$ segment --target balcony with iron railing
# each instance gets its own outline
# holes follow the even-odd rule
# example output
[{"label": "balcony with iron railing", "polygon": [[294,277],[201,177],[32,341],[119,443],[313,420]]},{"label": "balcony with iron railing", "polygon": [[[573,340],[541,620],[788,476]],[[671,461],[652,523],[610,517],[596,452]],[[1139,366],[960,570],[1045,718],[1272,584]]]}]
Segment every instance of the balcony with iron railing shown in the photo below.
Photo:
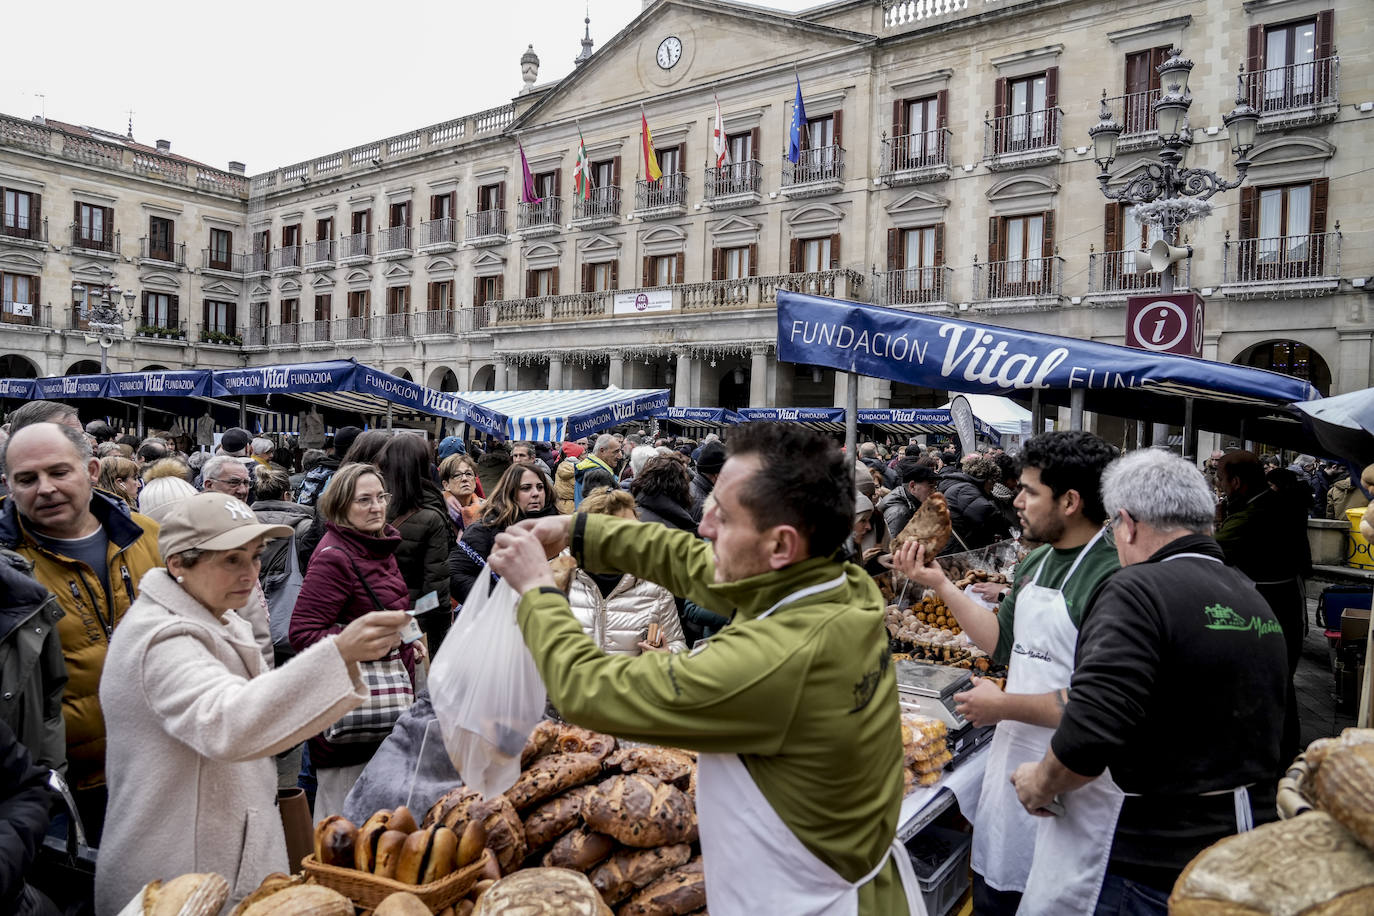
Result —
[{"label": "balcony with iron railing", "polygon": [[304,263],[308,269],[327,269],[333,266],[336,259],[336,242],[332,239],[321,239],[305,244]]},{"label": "balcony with iron railing", "polygon": [[201,270],[228,274],[241,275],[244,271],[244,264],[245,256],[241,253],[206,248],[202,250]]},{"label": "balcony with iron railing", "polygon": [[290,274],[299,273],[302,267],[302,247],[298,245],[288,245],[270,251],[270,261],[271,269],[274,274]]},{"label": "balcony with iron railing", "polygon": [[760,188],[761,183],[762,165],[758,160],[751,160],[729,163],[719,167],[706,169],[704,183],[704,203],[714,210],[738,208],[760,203],[762,198]]},{"label": "balcony with iron railing", "polygon": [[457,249],[457,220],[450,217],[444,217],[422,223],[420,227],[420,251],[427,253],[437,253]]},{"label": "balcony with iron railing", "polygon": [[1160,98],[1161,90],[1157,88],[1148,91],[1129,93],[1113,97],[1103,99],[1114,119],[1123,127],[1117,146],[1118,153],[1157,147],[1158,143],[1157,128],[1153,104]]},{"label": "balcony with iron railing", "polygon": [[621,206],[621,188],[613,186],[591,188],[586,198],[577,198],[575,201],[572,224],[576,229],[593,229],[610,227],[619,223]]},{"label": "balcony with iron railing", "polygon": [[1260,112],[1259,131],[1275,130],[1300,124],[1317,123],[1334,120],[1339,112],[1338,80],[1339,76],[1339,58],[1334,56],[1303,63],[1272,67],[1243,74],[1242,81],[1245,95],[1250,104]]},{"label": "balcony with iron railing", "polygon": [[635,215],[644,220],[650,220],[680,217],[687,213],[687,199],[688,179],[684,173],[677,172],[665,175],[655,181],[636,181],[636,200]]},{"label": "balcony with iron railing", "polygon": [[378,256],[384,259],[392,259],[412,256],[412,229],[408,226],[396,226],[378,230]]},{"label": "balcony with iron railing", "polygon": [[1053,256],[979,263],[975,262],[972,269],[973,307],[985,311],[1006,312],[1039,310],[1057,307],[1062,301],[1063,257]]},{"label": "balcony with iron railing", "polygon": [[51,306],[45,306],[35,302],[20,302],[5,300],[0,303],[0,324],[7,328],[16,327],[40,329],[52,329]]},{"label": "balcony with iron railing", "polygon": [[218,326],[210,327],[202,326],[199,330],[197,336],[197,342],[202,345],[237,347],[243,346],[243,338],[238,329],[225,326]]},{"label": "balcony with iron railing", "polygon": [[244,267],[246,275],[266,275],[269,271],[269,252],[261,250],[256,250],[244,254]]},{"label": "balcony with iron railing", "polygon": [[[1161,292],[1162,273],[1150,269],[1147,250],[1131,249],[1122,251],[1090,252],[1089,257],[1088,297],[1096,301],[1124,300],[1129,295]],[[1173,272],[1175,292],[1191,290],[1191,257],[1170,267]]]},{"label": "balcony with iron railing", "polygon": [[1228,231],[1225,242],[1222,292],[1230,298],[1275,298],[1328,295],[1338,290],[1340,274],[1341,234],[1337,223],[1336,230],[1331,232],[1256,239],[1230,240]]},{"label": "balcony with iron railing", "polygon": [[939,312],[953,311],[952,290],[953,267],[938,266],[897,269],[878,273],[875,278],[874,295],[876,304],[919,311]]},{"label": "balcony with iron railing", "polygon": [[47,219],[31,220],[29,213],[25,212],[5,214],[4,220],[0,225],[0,244],[12,244],[20,247],[35,248],[42,248],[47,240]]},{"label": "balcony with iron railing", "polygon": [[836,144],[799,151],[798,161],[794,163],[784,156],[782,160],[782,193],[789,198],[803,198],[820,196],[842,191],[846,150]]},{"label": "balcony with iron railing", "polygon": [[369,262],[372,257],[372,234],[365,232],[361,232],[343,236],[339,241],[338,253],[339,257],[338,262],[340,266],[356,265]]},{"label": "balcony with iron railing", "polygon": [[518,206],[518,229],[521,235],[528,238],[558,234],[562,228],[561,199],[551,197],[535,202],[520,202]]},{"label": "balcony with iron railing", "polygon": [[902,135],[882,139],[882,163],[880,177],[883,182],[890,186],[908,185],[947,179],[950,173],[949,146],[952,133],[949,129],[941,128],[933,130]]},{"label": "balcony with iron railing", "polygon": [[182,269],[186,268],[185,243],[171,243],[142,236],[139,241],[139,262],[152,262],[152,265],[164,268],[171,267]]},{"label": "balcony with iron railing", "polygon": [[1060,143],[1063,113],[1058,107],[985,119],[984,161],[990,170],[997,171],[1060,162],[1063,154]]},{"label": "balcony with iron railing", "polygon": [[371,318],[366,316],[356,316],[333,319],[331,333],[334,341],[349,341],[368,340],[371,328]]},{"label": "balcony with iron railing", "polygon": [[405,312],[377,315],[372,318],[372,340],[391,340],[408,338],[412,335],[411,313]]},{"label": "balcony with iron railing", "polygon": [[106,228],[92,228],[73,224],[71,228],[71,247],[80,251],[83,255],[105,259],[113,259],[118,257],[119,249],[119,231]]},{"label": "balcony with iron railing", "polygon": [[494,209],[466,213],[467,224],[465,240],[472,246],[485,247],[503,244],[507,241],[506,230],[506,211],[501,209]]},{"label": "balcony with iron railing", "polygon": [[[653,317],[660,322],[673,314],[692,314],[755,310],[775,307],[777,294],[781,290],[838,298],[854,298],[862,287],[864,278],[855,271],[845,269],[766,276],[757,276],[674,285],[667,288],[673,296],[673,309],[671,313],[655,312]],[[518,326],[565,322],[622,319],[615,317],[614,304],[617,297],[633,297],[644,289],[602,291],[496,301],[488,304],[492,314],[492,323],[498,326]]]},{"label": "balcony with iron railing", "polygon": [[143,316],[143,323],[138,326],[134,337],[145,340],[162,340],[185,345],[187,341],[187,321],[183,319],[179,321],[171,321]]}]

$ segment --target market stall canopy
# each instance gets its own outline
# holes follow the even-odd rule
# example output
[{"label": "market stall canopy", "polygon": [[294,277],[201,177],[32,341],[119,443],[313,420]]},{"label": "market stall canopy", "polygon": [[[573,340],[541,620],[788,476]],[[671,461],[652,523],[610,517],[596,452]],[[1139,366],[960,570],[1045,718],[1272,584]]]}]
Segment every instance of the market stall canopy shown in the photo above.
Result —
[{"label": "market stall canopy", "polygon": [[478,430],[504,439],[546,442],[575,440],[620,424],[647,417],[668,405],[670,393],[668,389],[619,389],[612,387],[602,390],[578,390],[468,391],[451,395],[463,402],[466,415],[463,419]]},{"label": "market stall canopy", "polygon": [[[1032,416],[1030,411],[1009,398],[994,395],[974,394],[965,394],[976,419],[983,421],[1000,433],[1007,435],[1017,435],[1021,433],[1023,424],[1030,424]],[[948,410],[951,406],[952,402],[941,405],[941,410]]]},{"label": "market stall canopy", "polygon": [[[897,434],[957,433],[950,410],[944,409],[860,408],[856,420],[861,425],[870,425],[881,431]],[[845,429],[845,412],[843,408],[743,408],[738,413],[746,421],[772,421],[796,423],[821,431],[843,433]],[[994,444],[1000,444],[1000,434],[990,425],[975,416],[975,427],[977,434]]]},{"label": "market stall canopy", "polygon": [[1374,387],[1313,401],[1298,402],[1292,405],[1292,410],[1301,416],[1304,425],[1328,453],[1362,468],[1374,462]]},{"label": "market stall canopy", "polygon": [[677,407],[668,406],[650,411],[649,418],[667,420],[684,425],[709,426],[732,426],[744,421],[740,414],[727,408],[715,407]]},{"label": "market stall canopy", "polygon": [[357,418],[387,413],[388,405],[401,407],[404,412],[441,417],[469,423],[468,406],[456,394],[438,391],[373,368],[350,359],[319,362],[215,371],[215,378],[228,396],[264,398],[266,404],[273,404],[272,398],[279,396]]},{"label": "market stall canopy", "polygon": [[778,360],[828,367],[917,386],[977,394],[1026,396],[1036,389],[1045,403],[1069,405],[1071,392],[1084,391],[1084,409],[1117,416],[1183,426],[1188,403],[1199,427],[1249,438],[1246,424],[1282,411],[1288,403],[1318,399],[1321,394],[1304,380],[1270,371],[978,323],[784,291],[778,291]]}]

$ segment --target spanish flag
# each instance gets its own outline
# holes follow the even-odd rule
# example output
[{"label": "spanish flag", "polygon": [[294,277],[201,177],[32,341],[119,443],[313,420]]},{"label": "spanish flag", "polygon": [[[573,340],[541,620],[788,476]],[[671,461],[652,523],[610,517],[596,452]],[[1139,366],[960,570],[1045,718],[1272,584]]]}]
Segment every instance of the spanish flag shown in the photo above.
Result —
[{"label": "spanish flag", "polygon": [[643,155],[646,178],[651,181],[659,181],[663,176],[658,162],[649,127],[644,112],[641,106],[642,139]]}]

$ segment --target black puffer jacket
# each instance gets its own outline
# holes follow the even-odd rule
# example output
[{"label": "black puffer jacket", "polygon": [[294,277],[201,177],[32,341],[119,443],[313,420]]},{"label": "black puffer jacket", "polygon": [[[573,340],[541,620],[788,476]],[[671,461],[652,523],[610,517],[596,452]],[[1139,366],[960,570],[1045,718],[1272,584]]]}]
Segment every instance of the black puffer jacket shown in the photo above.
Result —
[{"label": "black puffer jacket", "polygon": [[702,519],[704,502],[714,489],[714,482],[706,477],[700,471],[695,471],[690,482],[690,492],[692,503],[690,514],[698,523]]},{"label": "black puffer jacket", "polygon": [[0,554],[0,685],[5,689],[0,704],[0,721],[9,726],[39,766],[66,772],[66,735],[62,709],[62,697],[67,675],[57,624],[63,613],[52,593],[32,576],[32,563],[16,553],[4,549]]},{"label": "black puffer jacket", "polygon": [[640,493],[635,495],[638,516],[641,522],[656,522],[671,528],[688,531],[693,534],[697,534],[697,521],[692,518],[690,510],[674,502],[661,493],[648,494]]},{"label": "black puffer jacket", "polygon": [[1006,535],[1006,522],[993,501],[984,493],[982,483],[971,476],[962,472],[955,471],[939,475],[936,489],[944,495],[950,511],[953,529],[957,537],[952,539],[946,552],[957,552],[981,548]]},{"label": "black puffer jacket", "polygon": [[34,862],[50,821],[49,808],[52,798],[46,784],[47,772],[34,764],[29,754],[7,725],[0,721],[0,823],[3,827],[3,840],[0,844],[0,911],[13,914],[39,913],[26,888],[25,874]]},{"label": "black puffer jacket", "polygon": [[402,542],[396,553],[397,563],[408,590],[412,608],[418,598],[432,591],[437,593],[440,609],[449,608],[450,582],[449,558],[455,544],[456,539],[441,492],[432,484],[424,482],[421,506],[411,512],[402,514],[390,521],[400,531]]},{"label": "black puffer jacket", "polygon": [[[459,542],[455,544],[449,558],[450,594],[460,605],[464,602],[476,579],[485,567],[496,537],[504,529],[491,526],[484,520],[480,520],[466,527]],[[550,505],[537,512],[528,515],[520,514],[515,521],[559,514],[555,506]],[[470,554],[481,558],[480,562]]]}]

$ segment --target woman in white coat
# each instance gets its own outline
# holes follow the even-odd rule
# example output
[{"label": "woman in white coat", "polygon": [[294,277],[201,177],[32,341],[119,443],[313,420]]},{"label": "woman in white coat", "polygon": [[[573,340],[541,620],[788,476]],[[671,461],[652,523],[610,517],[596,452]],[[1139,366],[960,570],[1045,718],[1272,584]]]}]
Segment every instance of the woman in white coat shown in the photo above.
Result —
[{"label": "woman in white coat", "polygon": [[193,872],[217,872],[230,882],[229,908],[253,891],[270,872],[290,872],[282,826],[275,805],[277,777],[272,755],[321,731],[368,696],[356,664],[386,655],[398,643],[404,612],[372,612],[274,670],[267,669],[249,626],[237,613],[254,592],[265,539],[289,535],[289,527],[259,524],[248,506],[229,495],[205,492],[180,502],[163,520],[158,545],[168,567],[151,570],[140,582],[140,594],[111,639],[99,693],[108,733],[106,766],[109,795],[106,827],[96,870],[96,912],[101,916],[117,913],[148,881]]},{"label": "woman in white coat", "polygon": [[[660,585],[629,575],[603,575],[591,574],[579,568],[574,572],[569,591],[569,605],[585,631],[605,653],[636,656],[645,650],[679,652],[687,647],[673,595]],[[624,491],[601,488],[584,498],[578,510],[594,514],[606,514],[634,521],[638,520],[634,498]],[[650,623],[658,625],[662,634],[660,645],[652,646],[643,641]]]}]

